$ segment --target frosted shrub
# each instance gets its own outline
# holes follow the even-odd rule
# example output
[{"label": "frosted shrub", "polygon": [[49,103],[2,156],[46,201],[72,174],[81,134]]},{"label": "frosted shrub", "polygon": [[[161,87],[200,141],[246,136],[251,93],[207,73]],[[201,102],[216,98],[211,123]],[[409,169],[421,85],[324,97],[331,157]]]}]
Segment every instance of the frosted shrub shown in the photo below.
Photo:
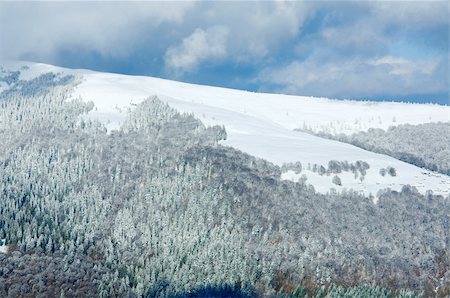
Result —
[{"label": "frosted shrub", "polygon": [[340,186],[342,185],[341,178],[340,180],[339,176],[335,175],[332,180],[332,184],[333,183],[337,185]]},{"label": "frosted shrub", "polygon": [[397,176],[397,173],[395,168],[394,167],[390,167],[390,166],[386,168],[387,173],[391,176],[393,177]]}]

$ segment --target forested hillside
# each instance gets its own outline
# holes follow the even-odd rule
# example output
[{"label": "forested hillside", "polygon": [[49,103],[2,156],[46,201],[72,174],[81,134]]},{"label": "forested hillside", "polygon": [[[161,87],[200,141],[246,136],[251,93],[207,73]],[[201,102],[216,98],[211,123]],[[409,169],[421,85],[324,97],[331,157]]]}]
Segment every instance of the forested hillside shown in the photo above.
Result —
[{"label": "forested hillside", "polygon": [[407,185],[399,192],[387,189],[379,193],[378,203],[351,191],[340,193],[318,194],[311,185],[280,180],[281,167],[217,143],[226,137],[226,130],[221,126],[206,127],[192,115],[179,113],[155,97],[149,98],[130,111],[120,130],[108,132],[102,124],[82,117],[94,104],[68,99],[78,81],[76,77],[48,74],[29,81],[16,80],[13,87],[2,93],[0,102],[0,239],[5,239],[9,252],[0,256],[0,297],[78,297],[82,296],[119,297],[198,297],[214,295],[245,297],[264,296],[290,296],[345,297],[349,295],[392,297],[408,297],[421,294],[443,296],[450,295],[450,199],[428,193],[425,197]]},{"label": "forested hillside", "polygon": [[388,155],[411,164],[448,175],[450,175],[450,122],[441,122],[437,123],[429,123],[414,125],[407,124],[390,127],[387,131],[380,129],[370,129],[366,132],[360,132],[349,135],[342,134],[336,135],[321,133],[316,133],[317,135],[344,142],[349,143],[367,150]]}]

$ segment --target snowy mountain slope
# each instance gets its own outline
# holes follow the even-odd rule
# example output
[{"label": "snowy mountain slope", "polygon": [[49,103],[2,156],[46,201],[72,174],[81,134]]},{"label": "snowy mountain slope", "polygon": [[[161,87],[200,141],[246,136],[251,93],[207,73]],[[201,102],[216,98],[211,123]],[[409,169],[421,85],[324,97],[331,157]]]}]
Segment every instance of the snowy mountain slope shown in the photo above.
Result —
[{"label": "snowy mountain slope", "polygon": [[[132,82],[113,75],[90,73],[88,83],[91,87],[101,87],[106,82],[120,81],[121,84],[125,84],[134,90],[129,94],[138,96],[140,91],[154,91],[172,98],[180,98],[184,101],[192,102],[238,112],[246,115],[268,120],[290,130],[305,127],[312,130],[333,133],[351,133],[372,128],[379,128],[386,129],[390,126],[407,123],[415,124],[440,121],[445,122],[450,120],[450,107],[430,104],[426,105],[397,103],[344,101],[319,98],[258,93],[215,87],[195,85],[147,77],[134,77]],[[82,87],[80,93],[84,92]]]},{"label": "snowy mountain slope", "polygon": [[[42,64],[25,63],[30,68],[22,71],[21,77],[27,78],[50,71],[80,75],[82,82],[76,89],[75,96],[95,103],[96,109],[90,113],[89,117],[102,121],[110,129],[118,128],[125,118],[127,109],[149,96],[156,95],[171,106],[181,111],[192,113],[208,125],[218,124],[226,127],[228,139],[222,143],[280,165],[286,162],[301,161],[304,171],[298,175],[291,172],[285,173],[283,178],[297,180],[302,174],[306,174],[308,180],[319,192],[326,192],[333,188],[341,189],[350,188],[375,195],[379,189],[386,188],[399,189],[406,184],[414,185],[422,193],[429,189],[439,194],[448,195],[450,191],[450,177],[427,171],[384,155],[372,153],[351,145],[321,138],[292,130],[303,126],[317,131],[340,132],[349,133],[374,127],[386,128],[393,124],[411,123],[415,124],[433,121],[449,121],[450,106],[395,103],[384,103],[341,101],[318,98],[255,93],[222,88],[195,85],[148,77],[130,76],[81,70],[70,70]],[[370,167],[364,180],[355,179],[351,173],[341,173],[342,187],[332,183],[332,176],[321,176],[307,169],[308,164],[327,165],[330,160],[355,162],[361,160],[366,161]],[[389,166],[396,168],[398,176],[381,176],[378,171]],[[7,68],[16,69],[24,63],[5,64]]]}]

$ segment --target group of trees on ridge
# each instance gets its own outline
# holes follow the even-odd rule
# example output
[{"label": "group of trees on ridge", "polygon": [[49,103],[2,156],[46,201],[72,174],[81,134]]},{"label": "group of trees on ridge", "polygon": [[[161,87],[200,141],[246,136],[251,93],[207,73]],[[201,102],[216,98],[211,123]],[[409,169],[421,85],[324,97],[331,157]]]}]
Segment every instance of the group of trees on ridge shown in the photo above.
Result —
[{"label": "group of trees on ridge", "polygon": [[354,145],[363,149],[391,156],[405,162],[430,170],[450,175],[450,144],[449,140],[450,134],[450,122],[428,123],[414,125],[408,124],[393,126],[386,130],[370,128],[367,132],[362,131],[351,135],[341,134],[332,134],[307,130],[307,132],[323,137],[336,140]]},{"label": "group of trees on ridge", "polygon": [[[307,167],[307,170],[311,171],[320,175],[321,176],[325,175],[329,176],[334,174],[331,182],[339,186],[343,186],[340,177],[337,175],[343,172],[352,172],[355,180],[359,178],[362,182],[364,180],[368,170],[370,166],[366,161],[358,160],[354,163],[350,163],[347,161],[330,160],[327,167],[323,165],[314,164],[311,166],[310,162]],[[281,167],[282,174],[292,170],[296,174],[300,174],[303,169],[301,162],[297,161],[297,162],[284,163]],[[384,177],[387,173],[391,176],[395,176],[397,175],[395,167],[388,166],[388,167],[380,169],[379,174]],[[301,179],[304,182],[306,182],[307,178],[304,174]]]}]

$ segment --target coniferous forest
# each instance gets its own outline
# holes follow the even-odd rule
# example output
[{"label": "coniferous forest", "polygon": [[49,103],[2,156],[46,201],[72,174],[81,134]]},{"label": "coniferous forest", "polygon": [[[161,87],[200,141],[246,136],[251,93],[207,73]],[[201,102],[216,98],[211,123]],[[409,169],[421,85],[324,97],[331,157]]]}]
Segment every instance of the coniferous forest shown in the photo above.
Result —
[{"label": "coniferous forest", "polygon": [[371,128],[367,131],[358,132],[351,135],[340,134],[336,135],[321,132],[319,134],[307,129],[307,131],[316,135],[348,143],[370,151],[388,155],[403,161],[417,166],[448,175],[450,175],[450,145],[448,141],[448,136],[450,136],[450,123],[426,123],[417,125],[405,124],[390,127],[387,131]]},{"label": "coniferous forest", "polygon": [[450,293],[450,199],[429,192],[424,196],[406,184],[400,192],[387,189],[380,192],[378,202],[354,192],[319,194],[307,182],[282,181],[280,167],[218,143],[227,137],[223,126],[206,127],[192,115],[179,113],[155,97],[150,97],[128,113],[127,119],[119,130],[107,131],[103,125],[84,116],[95,106],[70,97],[80,78],[49,73],[27,81],[10,74],[14,86],[0,94],[0,237],[8,248],[6,253],[0,255],[0,297],[370,297],[444,297]]}]

